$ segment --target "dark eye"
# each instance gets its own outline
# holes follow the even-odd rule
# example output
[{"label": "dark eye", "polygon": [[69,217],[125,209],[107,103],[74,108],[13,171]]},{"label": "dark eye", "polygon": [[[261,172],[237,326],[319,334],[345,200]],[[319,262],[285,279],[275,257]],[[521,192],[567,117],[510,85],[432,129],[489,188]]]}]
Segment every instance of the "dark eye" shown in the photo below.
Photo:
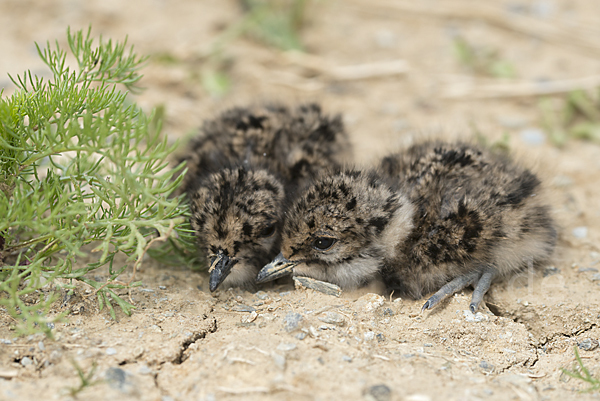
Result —
[{"label": "dark eye", "polygon": [[328,250],[329,249],[335,244],[336,240],[335,238],[327,237],[317,237],[312,243],[312,247],[317,250],[322,251]]},{"label": "dark eye", "polygon": [[272,236],[275,232],[275,225],[273,224],[274,225],[270,225],[262,229],[263,230],[259,233],[259,237],[264,238]]}]

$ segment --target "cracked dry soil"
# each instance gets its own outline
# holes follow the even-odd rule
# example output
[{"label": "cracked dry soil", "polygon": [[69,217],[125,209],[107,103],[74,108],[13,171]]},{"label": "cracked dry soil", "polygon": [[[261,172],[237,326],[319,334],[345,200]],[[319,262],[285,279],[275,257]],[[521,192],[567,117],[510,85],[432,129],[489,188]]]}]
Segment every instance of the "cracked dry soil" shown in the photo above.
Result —
[{"label": "cracked dry soil", "polygon": [[[493,286],[478,314],[467,313],[471,289],[456,295],[431,312],[420,314],[421,302],[379,296],[375,287],[333,298],[310,290],[294,290],[291,284],[266,287],[256,294],[237,290],[209,293],[206,276],[183,267],[171,268],[146,261],[140,274],[144,285],[131,291],[137,308],[131,317],[119,314],[116,322],[85,297],[90,288],[80,285],[74,297],[56,305],[55,312],[68,308],[74,312],[54,329],[54,341],[40,336],[13,338],[10,319],[0,311],[0,400],[73,399],[68,390],[80,385],[75,366],[87,373],[94,369],[92,384],[77,394],[76,399],[211,400],[507,400],[598,399],[598,394],[578,393],[586,385],[565,375],[560,368],[572,368],[577,344],[586,367],[600,376],[599,326],[600,306],[598,273],[600,256],[600,146],[572,139],[560,150],[545,140],[532,141],[526,133],[541,126],[536,99],[518,97],[484,100],[443,98],[447,85],[488,82],[492,78],[476,79],[456,61],[451,40],[457,32],[474,43],[493,47],[516,67],[520,79],[530,80],[571,78],[597,74],[600,62],[597,55],[514,31],[472,16],[470,2],[449,2],[461,17],[449,18],[399,11],[386,1],[336,0],[320,2],[310,9],[302,38],[308,51],[334,66],[403,59],[411,66],[406,74],[366,80],[333,81],[317,71],[302,69],[277,51],[243,38],[224,46],[232,90],[218,99],[206,94],[200,77],[212,42],[242,14],[235,0],[128,1],[6,0],[0,3],[0,86],[8,94],[14,89],[4,72],[18,73],[26,69],[45,74],[32,43],[57,39],[63,44],[67,25],[79,30],[92,22],[94,34],[119,40],[126,35],[139,53],[152,55],[142,83],[147,89],[135,99],[147,109],[163,104],[166,111],[165,132],[174,140],[195,131],[203,119],[227,107],[263,99],[320,101],[328,112],[342,112],[353,141],[358,163],[369,163],[394,148],[429,134],[468,138],[478,131],[494,142],[506,134],[514,156],[540,174],[551,191],[555,217],[560,225],[559,245],[552,262],[539,271]],[[549,23],[593,24],[600,8],[596,2],[548,1],[489,1],[493,6],[510,13],[528,13]],[[572,234],[576,227],[587,227],[587,236]],[[442,2],[428,1],[432,9],[438,9]]]}]

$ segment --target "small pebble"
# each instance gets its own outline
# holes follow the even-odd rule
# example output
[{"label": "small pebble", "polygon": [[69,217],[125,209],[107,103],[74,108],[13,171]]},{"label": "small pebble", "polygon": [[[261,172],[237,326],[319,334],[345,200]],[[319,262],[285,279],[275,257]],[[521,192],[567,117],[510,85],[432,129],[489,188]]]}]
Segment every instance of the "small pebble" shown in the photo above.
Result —
[{"label": "small pebble", "polygon": [[33,364],[33,360],[31,358],[27,357],[23,357],[20,362],[22,366],[24,366],[25,367]]},{"label": "small pebble", "polygon": [[343,354],[342,359],[343,361],[348,362],[352,362],[352,358],[350,356],[344,355]]},{"label": "small pebble", "polygon": [[283,321],[284,323],[284,329],[288,332],[292,332],[299,328],[301,322],[302,322],[303,318],[301,314],[300,313],[290,312],[285,317]]},{"label": "small pebble", "polygon": [[345,322],[345,317],[342,315],[338,313],[334,312],[324,312],[317,318],[321,321],[325,323],[337,325],[339,326],[343,326]]},{"label": "small pebble", "polygon": [[376,335],[376,338],[379,343],[383,342],[387,339],[386,338],[382,333],[380,333]]},{"label": "small pebble", "polygon": [[588,227],[586,226],[579,226],[581,227],[577,227],[572,230],[572,235],[576,238],[580,239],[584,239],[587,237],[588,233]]},{"label": "small pebble", "polygon": [[276,366],[282,370],[285,370],[286,363],[286,359],[283,355],[273,352],[271,355],[274,362]]},{"label": "small pebble", "polygon": [[592,351],[598,348],[599,344],[598,340],[590,338],[586,338],[577,344],[580,349],[587,351]]},{"label": "small pebble", "polygon": [[493,372],[495,368],[495,366],[491,364],[486,361],[482,361],[479,363],[479,367],[483,370],[484,373],[488,373],[488,374]]},{"label": "small pebble", "polygon": [[591,276],[591,280],[594,281],[600,281],[600,273],[596,273]]},{"label": "small pebble", "polygon": [[258,314],[256,311],[252,311],[250,314],[246,315],[245,315],[241,318],[241,322],[244,323],[250,323],[255,321],[258,316]]},{"label": "small pebble", "polygon": [[394,314],[393,310],[389,308],[385,308],[383,311],[383,316],[394,316]]},{"label": "small pebble", "polygon": [[579,268],[578,271],[579,273],[590,272],[598,272],[598,268],[588,267],[586,268]]},{"label": "small pebble", "polygon": [[368,332],[364,334],[364,340],[367,341],[372,341],[375,337],[375,333],[371,331],[368,331]]},{"label": "small pebble", "polygon": [[373,401],[390,401],[392,393],[390,388],[386,385],[382,384],[372,386],[365,390],[364,395],[366,400]]},{"label": "small pebble", "polygon": [[151,374],[152,372],[152,371],[147,365],[143,365],[138,369],[138,373],[145,375],[147,374]]},{"label": "small pebble", "polygon": [[116,349],[115,349],[111,347],[112,348],[107,348],[106,350],[106,354],[109,355],[115,355],[117,353]]},{"label": "small pebble", "polygon": [[546,267],[543,272],[543,276],[545,277],[558,274],[560,273],[560,269],[559,269],[554,266],[548,266],[550,267]]},{"label": "small pebble", "polygon": [[465,318],[465,321],[470,322],[480,322],[488,319],[487,316],[483,315],[480,311],[474,314],[469,310],[465,310],[464,309],[463,314]]},{"label": "small pebble", "polygon": [[372,311],[382,306],[385,302],[385,298],[381,295],[375,294],[370,293],[363,296],[358,299],[355,303],[356,306],[366,312]]},{"label": "small pebble", "polygon": [[528,128],[520,131],[519,134],[521,138],[525,143],[536,146],[544,144],[546,141],[546,135],[541,129],[537,128]]},{"label": "small pebble", "polygon": [[231,310],[237,312],[255,312],[256,310],[254,307],[245,305],[244,304],[240,304],[232,307]]},{"label": "small pebble", "polygon": [[302,340],[301,341],[305,339],[308,334],[307,332],[302,331],[298,333],[295,336],[298,340]]},{"label": "small pebble", "polygon": [[105,376],[106,380],[112,388],[123,390],[125,386],[126,376],[126,372],[122,369],[112,367],[106,370]]},{"label": "small pebble", "polygon": [[152,289],[147,288],[143,288],[139,290],[142,292],[152,293],[155,291]]},{"label": "small pebble", "polygon": [[43,342],[41,340],[38,344],[38,346],[39,350],[43,352],[44,350],[45,352],[45,346]]},{"label": "small pebble", "polygon": [[12,344],[12,341],[7,339],[0,339],[0,343],[5,344]]},{"label": "small pebble", "polygon": [[297,348],[296,344],[292,343],[282,343],[278,345],[276,349],[280,351],[287,352],[291,351]]},{"label": "small pebble", "polygon": [[168,288],[165,286],[160,285],[158,288],[161,290],[165,290]]},{"label": "small pebble", "polygon": [[263,300],[267,299],[269,296],[266,292],[262,291],[258,291],[255,295],[258,299]]}]

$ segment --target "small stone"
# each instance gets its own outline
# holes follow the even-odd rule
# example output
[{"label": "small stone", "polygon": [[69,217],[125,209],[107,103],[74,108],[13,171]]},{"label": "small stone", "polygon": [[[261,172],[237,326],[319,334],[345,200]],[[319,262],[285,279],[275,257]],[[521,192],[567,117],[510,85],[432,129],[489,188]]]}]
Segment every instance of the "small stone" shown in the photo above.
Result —
[{"label": "small stone", "polygon": [[380,333],[376,335],[376,338],[379,343],[385,342],[386,338],[382,333]]},{"label": "small stone", "polygon": [[295,335],[295,339],[296,338],[301,341],[305,339],[308,334],[307,332],[301,331]]},{"label": "small stone", "polygon": [[8,344],[12,344],[12,341],[7,339],[0,339],[0,343],[10,345]]},{"label": "small stone", "polygon": [[269,296],[266,292],[262,291],[258,291],[255,295],[258,299],[263,300],[267,299]]},{"label": "small stone", "polygon": [[367,341],[372,341],[375,337],[375,333],[371,331],[369,331],[364,334],[364,340]]},{"label": "small stone", "polygon": [[115,349],[111,347],[112,348],[107,348],[106,351],[106,355],[115,355],[117,353],[116,349]]},{"label": "small stone", "polygon": [[481,361],[479,364],[479,366],[482,370],[485,373],[489,374],[493,372],[495,368],[495,366],[491,364],[490,364],[486,361]]},{"label": "small stone", "polygon": [[424,342],[423,347],[433,347],[433,344],[429,343],[425,343]]},{"label": "small stone", "polygon": [[166,286],[160,285],[158,288],[161,290],[165,290],[168,288]]},{"label": "small stone", "polygon": [[151,374],[152,372],[152,371],[147,365],[143,365],[138,369],[138,373],[142,374],[143,375]]},{"label": "small stone", "polygon": [[394,314],[393,310],[389,308],[385,308],[383,311],[383,316],[394,316]]},{"label": "small stone", "polygon": [[254,307],[245,305],[243,304],[238,304],[240,305],[236,305],[231,308],[231,311],[240,312],[255,312],[256,310]]},{"label": "small stone", "polygon": [[560,269],[559,269],[554,266],[548,266],[550,267],[546,267],[543,271],[543,276],[545,277],[558,274],[560,273]]},{"label": "small stone", "polygon": [[272,358],[276,366],[282,370],[285,370],[286,362],[286,357],[278,353],[272,352],[274,353],[271,353]]},{"label": "small stone", "polygon": [[38,343],[38,347],[40,351],[44,352],[46,348],[45,347],[44,343],[41,341],[39,342]]},{"label": "small stone", "polygon": [[546,135],[541,129],[537,128],[527,128],[520,131],[519,134],[521,138],[525,143],[536,146],[544,144],[546,141]]},{"label": "small stone", "polygon": [[27,357],[23,357],[20,362],[22,366],[24,366],[25,367],[33,364],[33,360],[31,358]]},{"label": "small stone", "polygon": [[591,280],[594,281],[600,281],[600,273],[596,273],[591,276]]},{"label": "small stone", "polygon": [[258,316],[258,314],[256,311],[252,311],[250,314],[242,316],[241,321],[243,323],[251,323],[255,321]]},{"label": "small stone", "polygon": [[390,401],[392,393],[390,388],[384,384],[379,384],[370,387],[365,390],[363,394],[366,400],[371,401]]},{"label": "small stone", "polygon": [[139,290],[142,292],[152,293],[155,292],[153,289],[143,288]]},{"label": "small stone", "polygon": [[282,343],[278,345],[276,349],[283,352],[288,352],[293,350],[297,348],[296,344],[292,343]]},{"label": "small stone", "polygon": [[464,310],[463,313],[466,322],[470,322],[471,323],[476,322],[480,322],[486,320],[488,320],[488,317],[484,315],[480,312],[478,312],[474,314],[469,310]]},{"label": "small stone", "polygon": [[598,269],[593,267],[590,267],[584,268],[583,267],[578,269],[578,273],[591,272],[598,272]]},{"label": "small stone", "polygon": [[321,321],[325,323],[330,324],[341,326],[345,325],[345,320],[344,316],[338,313],[334,312],[324,312],[317,318]]},{"label": "small stone", "polygon": [[299,313],[293,312],[291,312],[287,314],[283,320],[284,322],[284,329],[288,332],[292,332],[298,329],[303,319],[302,315]]},{"label": "small stone", "polygon": [[577,343],[578,347],[583,350],[588,351],[592,351],[598,348],[599,344],[598,340],[590,338],[587,338]]},{"label": "small stone", "polygon": [[355,302],[355,306],[365,311],[366,312],[370,312],[382,306],[385,302],[385,298],[381,295],[369,293],[361,297]]},{"label": "small stone", "polygon": [[344,355],[343,354],[342,359],[343,361],[348,362],[352,362],[352,358],[350,356]]},{"label": "small stone", "polygon": [[122,369],[112,367],[106,370],[105,376],[106,380],[112,388],[117,388],[115,389],[123,390],[125,386],[126,378],[126,372]]},{"label": "small stone", "polygon": [[584,239],[587,237],[588,233],[588,227],[584,226],[580,226],[575,228],[572,230],[572,235],[576,238],[580,239]]}]

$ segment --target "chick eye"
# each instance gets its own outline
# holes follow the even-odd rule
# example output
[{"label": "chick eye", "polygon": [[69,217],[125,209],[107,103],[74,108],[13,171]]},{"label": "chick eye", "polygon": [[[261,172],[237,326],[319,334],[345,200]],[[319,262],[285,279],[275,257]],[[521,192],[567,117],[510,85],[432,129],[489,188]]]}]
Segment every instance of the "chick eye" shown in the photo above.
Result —
[{"label": "chick eye", "polygon": [[312,243],[312,247],[317,250],[321,251],[325,251],[329,249],[336,243],[336,239],[335,238],[327,237],[317,237]]},{"label": "chick eye", "polygon": [[260,234],[259,232],[259,237],[264,238],[265,238],[269,237],[273,235],[275,231],[275,225],[270,225],[261,230]]}]

